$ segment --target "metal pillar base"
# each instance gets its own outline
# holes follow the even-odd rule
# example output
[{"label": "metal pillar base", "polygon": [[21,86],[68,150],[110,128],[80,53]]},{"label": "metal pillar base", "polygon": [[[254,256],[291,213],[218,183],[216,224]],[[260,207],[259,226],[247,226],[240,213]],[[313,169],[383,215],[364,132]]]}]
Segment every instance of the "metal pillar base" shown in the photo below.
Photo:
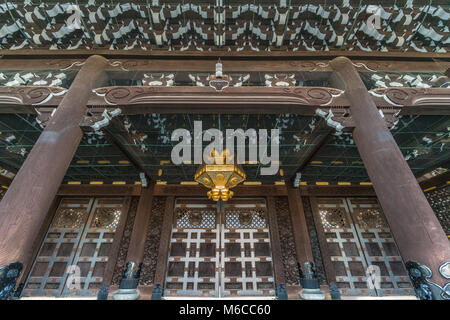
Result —
[{"label": "metal pillar base", "polygon": [[304,300],[325,300],[325,294],[319,289],[302,289],[299,293],[300,297]]},{"label": "metal pillar base", "polygon": [[130,260],[126,265],[122,278],[120,282],[119,289],[116,293],[113,294],[113,300],[136,300],[140,297],[139,292],[137,289],[139,282],[140,274],[142,263],[138,264]]},{"label": "metal pillar base", "polygon": [[14,262],[16,263],[11,263],[7,265],[0,267],[0,300],[5,300],[9,299],[13,296],[17,280],[22,270],[23,266],[21,262]]},{"label": "metal pillar base", "polygon": [[120,289],[115,293],[113,295],[113,299],[116,300],[136,300],[138,299],[140,295],[137,289]]}]

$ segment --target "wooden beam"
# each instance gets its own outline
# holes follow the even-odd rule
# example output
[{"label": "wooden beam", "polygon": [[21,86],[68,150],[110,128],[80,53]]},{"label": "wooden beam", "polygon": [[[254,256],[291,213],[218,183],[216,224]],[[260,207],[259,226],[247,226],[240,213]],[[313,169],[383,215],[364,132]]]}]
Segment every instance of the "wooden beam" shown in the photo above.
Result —
[{"label": "wooden beam", "polygon": [[12,179],[2,175],[0,175],[0,185],[7,186],[8,186],[12,183]]},{"label": "wooden beam", "polygon": [[444,185],[445,184],[449,181],[450,181],[450,172],[446,172],[444,173],[426,180],[420,182],[420,184],[421,188],[425,190],[431,187]]},{"label": "wooden beam", "polygon": [[[315,137],[314,146],[307,148],[310,150],[306,151],[303,151],[306,153],[303,158],[303,160],[300,164],[296,171],[297,172],[301,173],[302,171],[310,162],[322,147],[328,143],[328,142],[334,137],[329,134],[331,133],[333,129],[332,129],[328,126],[324,125],[326,126],[323,128],[318,132],[313,132],[318,135]],[[295,174],[292,178],[292,180],[295,179]]]},{"label": "wooden beam", "polygon": [[58,190],[57,195],[62,196],[141,196],[141,185],[61,185]]},{"label": "wooden beam", "polygon": [[329,185],[325,186],[299,186],[300,196],[376,196],[375,192],[372,186],[342,186]]},{"label": "wooden beam", "polygon": [[[68,185],[61,185],[57,193],[58,196],[140,196],[142,187],[139,185]],[[338,186],[332,185],[324,186],[309,185],[298,187],[301,196],[375,196],[375,192],[372,186]],[[195,196],[206,197],[207,188],[197,185],[165,184],[167,185],[156,184],[154,188],[154,196]],[[236,196],[264,196],[268,194],[275,196],[287,196],[287,186],[263,185],[246,185],[233,188]]]},{"label": "wooden beam", "polygon": [[[312,55],[308,57],[292,57],[288,56],[281,59],[254,58],[250,59],[243,57],[231,57],[221,60],[225,74],[240,72],[297,72],[301,71],[314,72],[331,72],[330,62],[332,57],[319,57]],[[164,56],[156,57],[141,56],[143,57],[134,57],[114,59],[114,63],[107,66],[105,70],[114,71],[139,71],[148,73],[148,71],[165,72],[201,72],[214,73],[217,56],[209,57],[171,57]],[[351,58],[360,71],[389,72],[428,72],[445,73],[450,66],[450,60],[429,58],[419,60],[403,59],[381,59],[374,57],[368,57],[364,59]],[[63,72],[67,70],[79,70],[86,58],[78,56],[73,57],[57,56],[50,58],[42,58],[30,56],[23,59],[18,59],[13,56],[3,56],[0,61],[1,69],[7,71],[26,70],[30,71],[53,70]],[[129,76],[127,72],[122,73]]]},{"label": "wooden beam", "polygon": [[[194,196],[207,197],[206,194],[209,189],[203,186],[199,185],[182,185],[178,184],[159,185],[155,185],[154,196]],[[287,195],[286,186],[282,185],[241,185],[232,189],[236,197],[242,197],[263,196],[267,195],[278,196],[283,196]]]},{"label": "wooden beam", "polygon": [[241,58],[265,58],[269,57],[274,58],[313,58],[324,57],[330,59],[341,56],[350,57],[356,59],[380,58],[403,59],[420,59],[424,60],[437,59],[450,59],[450,53],[444,53],[405,51],[394,51],[386,52],[374,51],[370,52],[360,51],[316,51],[312,52],[306,51],[278,50],[267,51],[263,50],[257,51],[238,51],[234,50],[230,51],[222,50],[202,51],[192,50],[180,51],[178,50],[170,51],[166,49],[156,50],[114,50],[94,48],[90,49],[60,50],[32,49],[8,50],[0,50],[0,56],[17,58],[21,57],[26,58],[34,57],[39,58],[56,58],[60,57],[69,58],[86,58],[94,54],[104,56],[110,59],[131,58],[144,57],[142,58],[173,57],[198,58],[203,59],[210,57],[216,60],[219,56],[221,59],[234,57]]},{"label": "wooden beam", "polygon": [[102,128],[102,130],[105,134],[110,143],[117,147],[120,151],[130,162],[135,167],[138,172],[143,172],[149,177],[151,176],[150,172],[145,166],[145,162],[142,158],[145,154],[141,149],[139,145],[135,145],[135,143],[130,136],[127,131],[123,123],[116,118],[113,118],[108,125]]},{"label": "wooden beam", "polygon": [[[94,89],[87,103],[93,113],[102,113],[104,108],[121,108],[123,114],[172,113],[218,113],[241,114],[244,109],[250,114],[268,114],[291,113],[310,116],[315,114],[317,108],[337,110],[338,114],[349,110],[350,105],[346,96],[341,89],[322,87],[260,87],[256,86],[228,87],[221,91],[217,91],[210,87],[186,86],[159,87],[153,86],[115,86]],[[385,113],[436,115],[450,115],[450,88],[435,88],[421,89],[406,87],[395,87],[370,90],[370,100]],[[39,86],[20,86],[16,87],[0,87],[0,113],[19,113],[23,111],[23,106],[29,107],[27,113],[34,113],[35,107],[41,112],[51,112],[52,108],[56,108],[65,96],[65,89],[57,87]],[[16,111],[13,106],[18,106]]]}]

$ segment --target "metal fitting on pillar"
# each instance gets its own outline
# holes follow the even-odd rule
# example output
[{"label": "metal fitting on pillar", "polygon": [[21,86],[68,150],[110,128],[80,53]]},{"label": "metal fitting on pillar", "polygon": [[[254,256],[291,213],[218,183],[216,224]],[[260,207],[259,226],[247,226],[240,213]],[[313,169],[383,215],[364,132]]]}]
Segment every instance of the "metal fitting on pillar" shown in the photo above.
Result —
[{"label": "metal fitting on pillar", "polygon": [[320,289],[320,284],[313,267],[313,263],[308,261],[304,263],[304,270],[302,271],[299,265],[300,283],[303,289],[299,292],[300,297],[305,300],[325,300],[325,295]]},{"label": "metal fitting on pillar", "polygon": [[137,300],[139,297],[139,293],[137,289],[139,282],[140,275],[142,264],[141,262],[139,265],[132,261],[127,263],[122,278],[120,282],[119,289],[113,296],[114,300]]},{"label": "metal fitting on pillar", "polygon": [[279,284],[277,290],[277,300],[288,300],[288,297],[286,288],[285,288],[284,284]]},{"label": "metal fitting on pillar", "polygon": [[151,300],[162,300],[163,292],[163,290],[161,288],[159,282],[155,287],[152,292],[152,295]]},{"label": "metal fitting on pillar", "polygon": [[[427,266],[417,262],[413,261],[408,261],[404,264],[407,270],[413,286],[417,297],[421,300],[450,300],[450,281],[443,287],[428,280],[432,277],[432,271]],[[447,262],[443,264],[442,263],[440,273],[443,277],[448,279],[449,275],[444,273],[442,270],[444,265],[450,265],[450,262]]]},{"label": "metal fitting on pillar", "polygon": [[335,282],[331,282],[333,283],[330,283],[330,295],[332,300],[341,300],[341,295],[339,290]]},{"label": "metal fitting on pillar", "polygon": [[14,262],[0,268],[0,300],[7,300],[11,298],[15,292],[16,282],[23,268],[23,264],[19,262]]},{"label": "metal fitting on pillar", "polygon": [[98,292],[97,295],[97,300],[107,300],[108,296],[109,287],[108,284],[104,283],[101,288]]}]

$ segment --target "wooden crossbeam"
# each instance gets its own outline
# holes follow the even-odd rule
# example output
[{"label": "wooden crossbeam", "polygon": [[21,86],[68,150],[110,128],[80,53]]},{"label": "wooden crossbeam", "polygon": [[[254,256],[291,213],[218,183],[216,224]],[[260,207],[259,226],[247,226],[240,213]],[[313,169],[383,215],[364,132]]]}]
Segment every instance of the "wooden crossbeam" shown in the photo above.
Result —
[{"label": "wooden crossbeam", "polygon": [[[210,87],[178,86],[169,87],[143,86],[115,86],[95,89],[91,94],[87,106],[93,109],[98,108],[102,110],[106,107],[114,108],[120,106],[123,114],[174,113],[219,113],[240,114],[244,108],[248,114],[271,114],[290,113],[302,115],[313,115],[318,108],[325,109],[348,109],[349,103],[342,90],[333,88],[317,87],[229,87],[220,92]],[[393,87],[373,90],[369,91],[370,97],[378,108],[385,112],[391,112],[403,114],[428,115],[450,115],[450,88],[427,88]],[[0,113],[34,113],[35,108],[54,108],[58,106],[65,94],[65,89],[57,87],[31,86],[19,86],[17,87],[0,87]]]}]

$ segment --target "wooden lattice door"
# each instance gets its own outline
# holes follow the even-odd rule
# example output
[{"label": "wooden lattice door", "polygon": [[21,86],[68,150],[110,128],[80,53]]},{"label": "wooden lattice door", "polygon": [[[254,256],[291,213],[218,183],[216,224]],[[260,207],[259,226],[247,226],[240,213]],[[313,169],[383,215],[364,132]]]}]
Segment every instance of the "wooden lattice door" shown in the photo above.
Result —
[{"label": "wooden lattice door", "polygon": [[414,295],[414,291],[411,284],[406,270],[387,222],[376,198],[348,198],[346,199],[358,237],[368,265],[372,265],[378,267],[380,272],[380,283],[376,290],[378,296],[389,295]]},{"label": "wooden lattice door", "polygon": [[95,296],[102,283],[105,269],[113,239],[122,213],[124,198],[78,198],[62,198],[33,265],[21,296],[70,296],[74,295]]},{"label": "wooden lattice door", "polygon": [[[336,278],[336,284],[344,295],[362,295],[381,296],[389,294],[404,295],[413,294],[412,288],[407,276],[407,273],[381,209],[378,204],[376,198],[316,198],[315,218],[319,220],[326,239],[326,250],[331,260]],[[366,279],[376,271],[372,266],[379,268],[379,283],[372,287]],[[373,284],[376,279],[372,276]]]},{"label": "wooden lattice door", "polygon": [[228,202],[222,212],[222,224],[221,239],[222,243],[221,268],[221,293],[223,297],[252,296],[275,296],[275,291],[273,264],[271,254],[270,239],[266,203],[264,199],[253,199],[250,201],[246,199],[236,199]]},{"label": "wooden lattice door", "polygon": [[275,296],[275,289],[266,206],[264,199],[247,199],[231,200],[226,203],[215,203],[202,199],[177,199],[175,206],[175,216],[170,245],[164,293],[165,297],[180,296],[226,297],[249,296]]},{"label": "wooden lattice door", "polygon": [[215,297],[219,297],[219,271],[220,237],[217,212],[217,208],[214,203],[201,199],[177,199],[175,206],[175,214],[174,225],[172,231],[166,278],[164,296],[194,296]]}]

